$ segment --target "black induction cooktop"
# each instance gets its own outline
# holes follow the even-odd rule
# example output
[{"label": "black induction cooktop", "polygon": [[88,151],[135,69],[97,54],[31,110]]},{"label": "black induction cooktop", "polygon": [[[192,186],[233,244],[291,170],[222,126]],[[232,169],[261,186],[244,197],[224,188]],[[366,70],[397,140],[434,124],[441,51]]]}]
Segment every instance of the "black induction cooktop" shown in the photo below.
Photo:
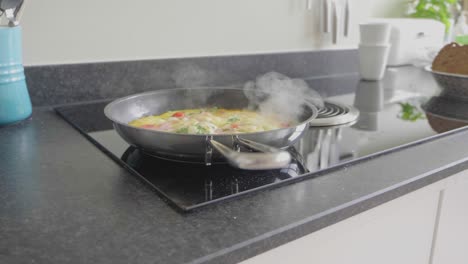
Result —
[{"label": "black induction cooktop", "polygon": [[[114,130],[110,121],[104,115],[103,110],[108,101],[88,103],[57,107],[56,112],[77,129],[95,145],[122,166],[143,180],[174,208],[184,212],[244,195],[316,177],[331,169],[342,169],[354,162],[362,162],[377,155],[381,155],[437,137],[438,133],[457,128],[449,123],[444,131],[439,127],[444,125],[443,116],[432,113],[427,117],[423,107],[428,101],[434,106],[434,100],[439,100],[430,93],[419,93],[406,90],[386,90],[375,82],[360,82],[356,90],[351,93],[326,98],[328,104],[355,107],[360,111],[359,119],[346,123],[340,122],[332,126],[318,126],[310,127],[301,140],[288,149],[294,159],[288,166],[282,169],[259,171],[252,171],[237,169],[223,163],[210,166],[165,160],[151,156],[125,142]],[[435,114],[438,118],[436,124],[432,121]]]}]

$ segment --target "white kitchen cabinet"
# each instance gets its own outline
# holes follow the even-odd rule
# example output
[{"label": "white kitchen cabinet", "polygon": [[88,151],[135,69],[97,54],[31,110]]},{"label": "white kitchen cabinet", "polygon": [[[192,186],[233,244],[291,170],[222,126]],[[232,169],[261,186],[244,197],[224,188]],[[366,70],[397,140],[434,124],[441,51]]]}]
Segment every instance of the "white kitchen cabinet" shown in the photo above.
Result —
[{"label": "white kitchen cabinet", "polygon": [[[429,263],[433,246],[433,238],[436,228],[439,203],[439,198],[445,187],[447,181],[441,181],[398,198],[372,209],[276,248],[242,262],[243,264],[304,263],[333,264],[337,263],[382,264],[407,264]],[[450,252],[447,248],[441,247],[440,257],[442,258],[445,252]],[[465,221],[468,225],[468,215],[464,214]],[[447,260],[438,263],[455,263]],[[465,189],[468,189],[468,181],[465,181]],[[451,239],[448,231],[445,239]],[[463,195],[468,200],[468,192]],[[464,187],[459,187],[460,193]],[[468,247],[468,242],[463,245]]]},{"label": "white kitchen cabinet", "polygon": [[433,257],[433,264],[464,264],[468,263],[468,171],[464,171],[448,179],[447,186],[444,192],[440,214],[439,223],[435,238],[435,247]]}]

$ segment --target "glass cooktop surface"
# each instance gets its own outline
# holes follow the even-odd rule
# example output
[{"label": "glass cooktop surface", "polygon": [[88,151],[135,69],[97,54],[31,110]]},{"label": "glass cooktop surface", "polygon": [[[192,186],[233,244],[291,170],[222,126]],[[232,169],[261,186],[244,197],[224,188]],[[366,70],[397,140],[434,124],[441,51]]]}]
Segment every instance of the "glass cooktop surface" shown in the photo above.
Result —
[{"label": "glass cooktop surface", "polygon": [[[352,93],[339,95],[325,98],[327,102],[334,102],[342,105],[353,106],[359,110],[359,116],[357,120],[343,124],[325,127],[310,127],[303,137],[293,146],[288,149],[294,158],[288,167],[274,170],[252,171],[237,169],[225,163],[217,164],[210,166],[165,160],[148,155],[125,142],[113,128],[111,121],[104,116],[103,110],[108,101],[56,107],[56,112],[77,129],[95,145],[122,166],[144,181],[172,206],[181,211],[188,211],[250,193],[280,186],[315,177],[330,169],[339,169],[356,162],[361,162],[374,156],[391,152],[422,141],[435,138],[437,134],[463,126],[463,122],[454,125],[453,118],[446,119],[434,111],[430,113],[425,109],[447,109],[447,105],[454,107],[450,100],[446,103],[444,98],[433,97],[434,91],[421,93],[406,89],[401,90],[384,88],[377,82],[360,82]],[[452,109],[452,113],[461,111]],[[424,107],[429,103],[429,107]]]}]

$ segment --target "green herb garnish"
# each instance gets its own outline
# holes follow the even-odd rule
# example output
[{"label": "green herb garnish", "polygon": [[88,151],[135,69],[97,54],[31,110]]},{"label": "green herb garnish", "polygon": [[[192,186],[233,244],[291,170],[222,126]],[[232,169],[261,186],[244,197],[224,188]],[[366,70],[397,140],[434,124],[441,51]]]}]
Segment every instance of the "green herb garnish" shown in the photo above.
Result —
[{"label": "green herb garnish", "polygon": [[240,118],[236,116],[231,116],[233,117],[230,117],[227,121],[230,123],[240,121]]},{"label": "green herb garnish", "polygon": [[176,133],[187,134],[188,134],[188,127],[183,127],[175,131]]},{"label": "green herb garnish", "polygon": [[195,125],[195,126],[197,130],[197,134],[204,134],[208,133],[208,130],[200,125]]},{"label": "green herb garnish", "polygon": [[410,103],[399,103],[400,107],[401,105],[401,110],[398,116],[402,120],[414,122],[420,119],[425,119],[425,115],[424,114],[418,107],[413,105]]}]

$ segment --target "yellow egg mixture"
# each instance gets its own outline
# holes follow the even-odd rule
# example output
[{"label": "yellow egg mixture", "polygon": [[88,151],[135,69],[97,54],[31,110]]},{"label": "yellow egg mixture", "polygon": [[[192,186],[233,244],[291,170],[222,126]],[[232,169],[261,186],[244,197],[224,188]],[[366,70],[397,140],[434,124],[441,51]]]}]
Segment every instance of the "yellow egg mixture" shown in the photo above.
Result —
[{"label": "yellow egg mixture", "polygon": [[247,133],[258,132],[287,127],[290,124],[282,122],[277,118],[261,114],[257,112],[248,110],[215,108],[186,109],[182,110],[169,111],[159,115],[148,116],[140,118],[130,122],[129,125],[143,128],[182,134],[224,134]]}]

